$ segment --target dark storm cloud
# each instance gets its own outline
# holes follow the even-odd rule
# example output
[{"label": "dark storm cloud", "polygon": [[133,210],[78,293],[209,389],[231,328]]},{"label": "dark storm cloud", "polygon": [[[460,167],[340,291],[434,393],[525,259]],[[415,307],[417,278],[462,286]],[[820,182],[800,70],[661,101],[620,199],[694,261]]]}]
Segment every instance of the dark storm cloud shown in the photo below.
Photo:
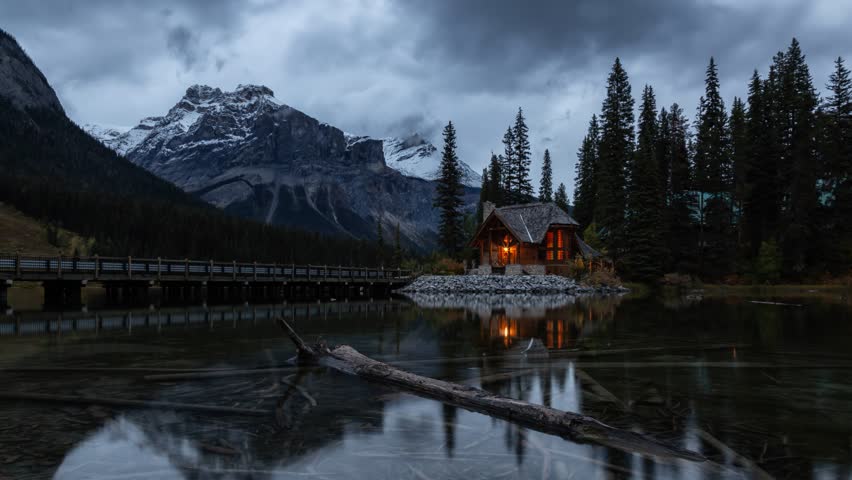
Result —
[{"label": "dark storm cloud", "polygon": [[17,36],[56,89],[69,114],[78,121],[132,125],[144,116],[164,114],[192,83],[206,83],[229,90],[240,83],[262,83],[271,87],[282,101],[354,134],[401,135],[417,131],[440,146],[440,128],[452,119],[459,133],[460,156],[478,171],[485,165],[519,106],[523,107],[530,126],[535,175],[545,146],[553,153],[555,177],[570,186],[575,155],[590,116],[600,109],[607,73],[616,55],[626,66],[637,99],[644,84],[654,85],[660,107],[677,101],[691,118],[703,88],[704,70],[711,55],[716,57],[727,105],[733,95],[743,95],[753,68],[765,72],[774,52],[785,49],[794,35],[801,41],[818,89],[825,84],[834,56],[852,57],[852,3],[827,0],[423,0],[147,0],[0,0],[0,26]]},{"label": "dark storm cloud", "polygon": [[201,50],[199,44],[199,39],[186,27],[181,25],[169,30],[167,38],[167,45],[169,49],[183,64],[186,70],[191,69],[204,54]]}]

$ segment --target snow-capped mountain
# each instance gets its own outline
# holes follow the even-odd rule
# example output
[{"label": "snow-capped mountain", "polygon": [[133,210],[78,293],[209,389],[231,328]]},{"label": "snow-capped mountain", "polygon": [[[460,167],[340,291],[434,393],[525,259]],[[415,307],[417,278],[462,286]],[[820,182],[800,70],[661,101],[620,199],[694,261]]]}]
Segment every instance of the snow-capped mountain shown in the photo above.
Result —
[{"label": "snow-capped mountain", "polygon": [[[417,246],[433,245],[438,218],[432,203],[434,183],[402,174],[385,164],[385,142],[367,137],[353,137],[280,102],[266,86],[241,85],[231,92],[195,84],[163,117],[148,117],[126,132],[89,125],[85,127],[91,134],[138,165],[227,211],[256,220],[332,233],[344,233],[363,238],[375,236],[377,219],[381,218],[388,231],[399,223],[401,233]],[[472,207],[476,200],[476,191],[468,188],[466,204]],[[407,149],[425,148],[426,144],[410,145]]]},{"label": "snow-capped mountain", "polygon": [[[440,169],[441,155],[437,148],[426,140],[419,133],[414,133],[406,137],[396,137],[382,138],[385,161],[387,165],[405,175],[430,180],[436,180],[440,175]],[[481,184],[481,175],[476,173],[468,164],[459,161],[462,172],[462,183],[470,187],[479,188]]]}]

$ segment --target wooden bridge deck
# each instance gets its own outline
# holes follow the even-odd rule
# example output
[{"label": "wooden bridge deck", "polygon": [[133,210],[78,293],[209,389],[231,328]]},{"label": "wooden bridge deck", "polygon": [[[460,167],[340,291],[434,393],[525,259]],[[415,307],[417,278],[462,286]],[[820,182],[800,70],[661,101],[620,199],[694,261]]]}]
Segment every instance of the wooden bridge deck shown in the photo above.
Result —
[{"label": "wooden bridge deck", "polygon": [[46,257],[0,254],[0,280],[23,281],[49,281],[53,280],[114,282],[119,281],[157,281],[206,282],[273,282],[363,283],[400,284],[407,283],[411,276],[410,272],[398,269],[370,268],[338,266],[223,262],[189,260],[94,257]]}]

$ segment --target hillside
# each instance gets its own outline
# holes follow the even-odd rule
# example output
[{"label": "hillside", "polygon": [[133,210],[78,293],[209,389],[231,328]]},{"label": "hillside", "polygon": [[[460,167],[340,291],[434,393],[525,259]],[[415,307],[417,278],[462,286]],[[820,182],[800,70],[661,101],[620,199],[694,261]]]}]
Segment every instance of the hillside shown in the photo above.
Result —
[{"label": "hillside", "polygon": [[25,215],[11,206],[0,202],[0,253],[8,253],[25,252],[32,255],[42,255],[46,256],[60,254],[66,255],[88,255],[93,242],[67,230],[46,224]]}]

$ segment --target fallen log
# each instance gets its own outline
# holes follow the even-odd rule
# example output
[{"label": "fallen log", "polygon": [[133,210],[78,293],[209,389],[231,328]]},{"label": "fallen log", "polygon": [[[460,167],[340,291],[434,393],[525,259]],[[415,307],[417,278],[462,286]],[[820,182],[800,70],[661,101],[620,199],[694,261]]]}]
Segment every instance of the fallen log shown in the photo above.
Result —
[{"label": "fallen log", "polygon": [[698,453],[665,443],[645,435],[609,426],[589,416],[568,412],[505,397],[477,388],[425,377],[401,370],[363,355],[350,346],[342,345],[331,348],[323,344],[308,346],[284,319],[278,318],[278,322],[298,349],[298,362],[311,364],[316,363],[381,384],[397,387],[421,396],[515,423],[524,427],[576,441],[596,443],[629,452],[652,456],[662,459],[684,459],[701,462],[707,459]]},{"label": "fallen log", "polygon": [[86,396],[58,395],[23,392],[0,392],[0,400],[36,402],[48,402],[93,405],[103,405],[134,408],[205,412],[205,413],[247,415],[254,416],[271,416],[272,412],[268,410],[261,410],[222,406],[179,403],[160,401],[134,400]]}]

